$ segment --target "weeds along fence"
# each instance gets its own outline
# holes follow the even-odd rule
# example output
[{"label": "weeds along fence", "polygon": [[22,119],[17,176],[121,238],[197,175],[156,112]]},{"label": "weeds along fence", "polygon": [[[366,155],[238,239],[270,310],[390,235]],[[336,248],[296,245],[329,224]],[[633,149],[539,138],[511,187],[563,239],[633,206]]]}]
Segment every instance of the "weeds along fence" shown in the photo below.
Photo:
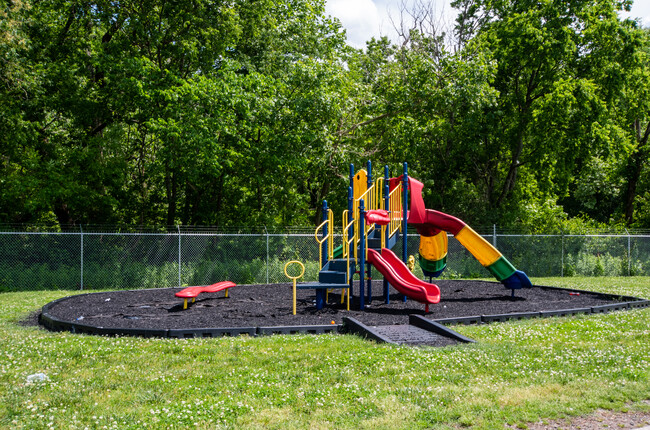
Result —
[{"label": "weeds along fence", "polygon": [[[298,228],[277,232],[265,230],[229,231],[179,227],[154,230],[122,231],[83,227],[61,231],[0,231],[0,291],[22,291],[68,289],[130,289],[203,285],[225,280],[243,284],[288,282],[282,269],[289,260],[298,260],[306,264],[305,280],[316,280],[319,268],[318,246],[313,235],[313,228]],[[625,276],[650,274],[650,234],[629,231],[624,234],[546,235],[529,235],[498,232],[495,226],[491,232],[481,231],[484,238],[495,245],[516,267],[532,276]],[[450,237],[447,269],[442,276],[448,278],[490,277],[489,273],[454,239]],[[419,243],[418,234],[408,234],[408,255],[417,255]],[[401,243],[393,250],[401,256]],[[341,240],[338,234],[335,238],[337,245]]]}]

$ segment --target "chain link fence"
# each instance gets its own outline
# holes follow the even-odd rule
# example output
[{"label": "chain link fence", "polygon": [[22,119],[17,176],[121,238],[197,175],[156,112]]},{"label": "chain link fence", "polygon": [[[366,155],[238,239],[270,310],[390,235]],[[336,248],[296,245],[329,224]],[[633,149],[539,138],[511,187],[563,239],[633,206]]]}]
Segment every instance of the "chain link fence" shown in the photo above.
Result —
[{"label": "chain link fence", "polygon": [[[306,264],[305,281],[317,280],[319,266],[318,247],[311,228],[299,228],[281,232],[262,231],[216,231],[208,229],[176,227],[159,231],[143,230],[131,232],[102,230],[84,227],[71,231],[0,231],[0,291],[25,291],[63,289],[131,289],[204,285],[228,279],[238,284],[288,282],[282,269],[289,260],[298,260]],[[500,233],[495,230],[482,236],[490,242],[519,269],[534,277],[547,276],[611,276],[650,275],[650,234],[639,233],[572,235],[531,235]],[[477,260],[454,239],[450,237],[447,269],[442,276],[448,278],[490,277]],[[419,243],[418,234],[408,234],[408,255],[417,255]],[[401,241],[393,251],[401,255]],[[341,240],[339,234],[334,240],[337,245]]]}]

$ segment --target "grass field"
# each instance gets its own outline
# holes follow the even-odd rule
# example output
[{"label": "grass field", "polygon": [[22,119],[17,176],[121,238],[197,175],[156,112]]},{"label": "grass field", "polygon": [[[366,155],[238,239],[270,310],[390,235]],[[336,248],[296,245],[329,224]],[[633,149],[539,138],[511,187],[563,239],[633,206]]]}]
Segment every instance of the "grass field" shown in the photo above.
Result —
[{"label": "grass field", "polygon": [[[619,410],[644,408],[639,401],[650,399],[650,309],[627,311],[608,314],[454,327],[479,343],[438,349],[380,345],[352,336],[335,335],[173,340],[161,339],[111,338],[48,332],[34,327],[24,327],[16,323],[51,300],[77,292],[70,291],[0,293],[0,428],[138,428],[304,428],[315,429],[368,428],[460,428],[503,429],[506,423],[524,428],[528,422],[585,414],[599,408]],[[534,278],[535,284],[563,286],[650,298],[650,277],[612,278]],[[27,376],[42,372],[48,376],[44,382],[27,382]]]}]

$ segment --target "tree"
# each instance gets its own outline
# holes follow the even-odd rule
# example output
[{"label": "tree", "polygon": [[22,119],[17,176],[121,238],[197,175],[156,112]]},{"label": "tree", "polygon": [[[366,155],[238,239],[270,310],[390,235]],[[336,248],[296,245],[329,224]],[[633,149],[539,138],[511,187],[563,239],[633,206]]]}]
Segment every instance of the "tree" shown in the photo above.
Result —
[{"label": "tree", "polygon": [[[344,81],[344,35],[338,23],[325,17],[322,0],[206,1],[171,3],[159,0],[139,2],[65,1],[38,2],[33,8],[8,8],[27,42],[15,50],[15,64],[29,63],[28,88],[13,88],[2,93],[15,102],[2,107],[15,113],[12,122],[23,121],[22,140],[5,135],[4,149],[19,141],[24,146],[6,157],[21,153],[24,160],[3,165],[21,177],[4,188],[0,202],[4,221],[34,222],[49,213],[61,224],[85,222],[252,224],[257,223],[283,224],[305,219],[299,215],[311,207],[305,198],[281,190],[303,186],[304,167],[311,165],[322,189],[325,183],[318,160],[329,156],[330,131],[337,122],[345,101],[334,96]],[[16,210],[12,200],[17,196],[30,204],[23,210]],[[22,91],[25,97],[14,98]]]},{"label": "tree", "polygon": [[[400,148],[400,155],[413,161],[415,171],[436,189],[426,198],[433,205],[473,219],[491,222],[513,223],[534,200],[541,208],[549,201],[570,195],[574,180],[592,157],[608,157],[626,146],[611,110],[625,87],[626,72],[631,69],[641,45],[636,23],[618,19],[617,11],[627,5],[611,0],[534,1],[516,1],[467,0],[453,3],[461,9],[455,33],[455,41],[440,47],[445,35],[433,31],[426,35],[415,25],[402,45],[394,48],[379,64],[383,73],[373,86],[380,99],[372,116],[383,121],[370,123],[365,130],[376,140],[389,139]],[[379,51],[369,43],[368,57]]]},{"label": "tree", "polygon": [[625,190],[623,196],[623,211],[625,222],[629,225],[633,225],[637,218],[647,218],[648,214],[637,216],[637,202],[644,197],[643,192],[648,192],[647,183],[639,194],[640,183],[649,166],[650,150],[650,30],[646,29],[642,38],[642,49],[638,49],[631,54],[629,60],[635,66],[627,71],[626,85],[623,91],[624,95],[618,106],[621,110],[623,124],[623,132],[627,135],[629,146],[622,176],[625,181]]}]

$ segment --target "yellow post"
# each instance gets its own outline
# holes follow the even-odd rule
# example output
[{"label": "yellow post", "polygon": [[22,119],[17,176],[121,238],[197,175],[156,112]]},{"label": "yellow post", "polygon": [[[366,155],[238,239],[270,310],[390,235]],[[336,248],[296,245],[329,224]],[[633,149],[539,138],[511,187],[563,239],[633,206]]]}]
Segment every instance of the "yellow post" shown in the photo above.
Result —
[{"label": "yellow post", "polygon": [[350,290],[348,287],[347,292],[347,311],[351,310],[350,309]]},{"label": "yellow post", "polygon": [[415,266],[415,259],[413,255],[410,255],[408,259],[407,265],[408,269],[412,272],[414,272]]},{"label": "yellow post", "polygon": [[[285,264],[284,269],[285,274],[288,278],[293,280],[293,315],[296,315],[296,300],[297,290],[296,281],[304,275],[305,268],[303,264],[298,261],[294,260]],[[295,263],[299,265],[301,268],[300,274],[296,276],[292,276],[288,274],[287,270],[288,266]]]},{"label": "yellow post", "polygon": [[184,305],[183,309],[186,310],[187,308],[187,298],[185,298],[184,301]]}]

